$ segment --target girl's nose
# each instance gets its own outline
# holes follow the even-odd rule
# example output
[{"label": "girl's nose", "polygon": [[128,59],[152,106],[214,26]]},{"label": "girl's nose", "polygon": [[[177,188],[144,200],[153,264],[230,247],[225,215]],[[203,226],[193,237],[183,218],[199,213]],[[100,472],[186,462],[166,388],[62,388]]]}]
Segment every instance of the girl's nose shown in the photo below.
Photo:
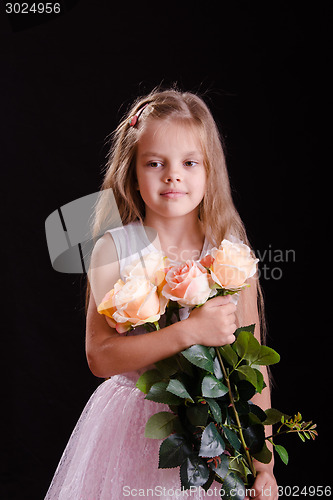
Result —
[{"label": "girl's nose", "polygon": [[176,165],[170,165],[166,172],[165,173],[165,182],[180,181],[182,180],[181,175],[180,168]]}]

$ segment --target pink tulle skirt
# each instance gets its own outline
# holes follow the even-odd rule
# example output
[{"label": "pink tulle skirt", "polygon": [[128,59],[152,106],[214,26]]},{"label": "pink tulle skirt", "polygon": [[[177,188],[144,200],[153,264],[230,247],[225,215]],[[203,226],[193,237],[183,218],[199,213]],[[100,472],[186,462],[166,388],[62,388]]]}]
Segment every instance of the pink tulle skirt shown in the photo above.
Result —
[{"label": "pink tulle skirt", "polygon": [[144,394],[134,386],[139,375],[135,373],[114,376],[100,385],[93,394],[84,409],[70,438],[44,500],[118,500],[124,498],[160,498],[166,500],[181,498],[201,499],[206,498],[221,498],[219,493],[220,485],[214,482],[207,492],[200,488],[182,491],[179,476],[179,468],[169,469],[158,469],[159,451],[161,441],[144,437],[144,428],[149,417],[155,413],[170,410],[167,406],[144,399]]}]

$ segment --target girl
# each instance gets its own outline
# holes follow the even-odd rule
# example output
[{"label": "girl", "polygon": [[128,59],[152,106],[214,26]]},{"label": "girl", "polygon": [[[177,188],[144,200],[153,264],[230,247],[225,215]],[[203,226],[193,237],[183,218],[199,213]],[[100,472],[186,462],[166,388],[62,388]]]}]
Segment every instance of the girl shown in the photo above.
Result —
[{"label": "girl", "polygon": [[[156,90],[135,102],[130,111],[115,131],[105,177],[95,215],[95,233],[100,234],[112,226],[117,215],[123,226],[107,230],[94,246],[89,272],[86,342],[87,361],[93,374],[106,379],[93,394],[82,414],[66,448],[46,497],[47,500],[106,500],[140,496],[160,497],[166,500],[183,496],[199,499],[206,495],[203,490],[180,492],[179,469],[158,469],[159,441],[145,438],[144,427],[149,417],[163,409],[163,405],[146,400],[135,384],[140,374],[156,362],[171,356],[195,344],[218,346],[233,343],[236,325],[256,323],[256,337],[260,340],[260,324],[257,307],[257,296],[260,292],[259,284],[253,279],[252,286],[241,293],[237,307],[230,301],[230,296],[214,298],[190,312],[183,309],[182,321],[148,334],[143,327],[138,327],[125,336],[117,333],[106,316],[98,314],[97,307],[104,296],[124,274],[127,265],[147,253],[161,251],[173,262],[181,262],[188,259],[201,260],[213,246],[219,245],[223,238],[232,235],[248,243],[244,227],[233,204],[221,141],[213,117],[202,99],[194,94],[171,89],[164,91]],[[258,472],[252,492],[257,499],[277,498],[277,486],[273,474],[273,463],[266,465],[257,462],[256,467]],[[265,370],[266,388],[254,398],[264,409],[270,407],[269,381]],[[208,496],[219,499],[220,484],[214,482]],[[109,208],[114,198],[119,212]]]}]

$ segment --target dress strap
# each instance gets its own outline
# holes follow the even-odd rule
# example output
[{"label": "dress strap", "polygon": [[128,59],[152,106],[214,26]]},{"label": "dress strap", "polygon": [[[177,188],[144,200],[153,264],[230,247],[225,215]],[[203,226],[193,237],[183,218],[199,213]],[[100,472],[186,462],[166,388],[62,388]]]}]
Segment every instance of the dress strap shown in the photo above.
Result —
[{"label": "dress strap", "polygon": [[110,233],[114,241],[117,251],[120,268],[120,275],[121,279],[124,279],[124,269],[133,261],[150,252],[157,250],[150,242],[142,225],[138,222],[132,222],[125,226],[119,227],[106,231],[106,233]]}]

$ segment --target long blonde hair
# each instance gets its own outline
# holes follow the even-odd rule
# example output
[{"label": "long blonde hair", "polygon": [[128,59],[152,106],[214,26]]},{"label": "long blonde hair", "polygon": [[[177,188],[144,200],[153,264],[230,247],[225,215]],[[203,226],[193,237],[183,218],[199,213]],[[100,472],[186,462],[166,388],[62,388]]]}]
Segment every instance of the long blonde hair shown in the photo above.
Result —
[{"label": "long blonde hair", "polygon": [[[207,177],[206,191],[203,199],[199,206],[199,215],[205,235],[213,245],[218,245],[226,237],[231,234],[241,239],[244,243],[249,244],[244,226],[232,200],[229,178],[220,134],[211,112],[201,97],[191,92],[183,92],[174,88],[166,90],[156,88],[146,96],[137,98],[111,136],[111,145],[99,199],[96,205],[95,216],[93,224],[93,235],[99,235],[112,226],[115,211],[110,210],[110,203],[109,188],[113,191],[122,225],[139,220],[143,223],[145,215],[145,206],[140,194],[136,187],[137,183],[135,166],[137,146],[147,121],[152,119],[167,120],[177,120],[188,126],[193,127],[199,134]],[[262,293],[257,279],[258,303],[263,322]],[[141,110],[141,114],[135,126],[130,126],[128,121]],[[89,297],[89,282],[88,284],[87,297]]]}]

